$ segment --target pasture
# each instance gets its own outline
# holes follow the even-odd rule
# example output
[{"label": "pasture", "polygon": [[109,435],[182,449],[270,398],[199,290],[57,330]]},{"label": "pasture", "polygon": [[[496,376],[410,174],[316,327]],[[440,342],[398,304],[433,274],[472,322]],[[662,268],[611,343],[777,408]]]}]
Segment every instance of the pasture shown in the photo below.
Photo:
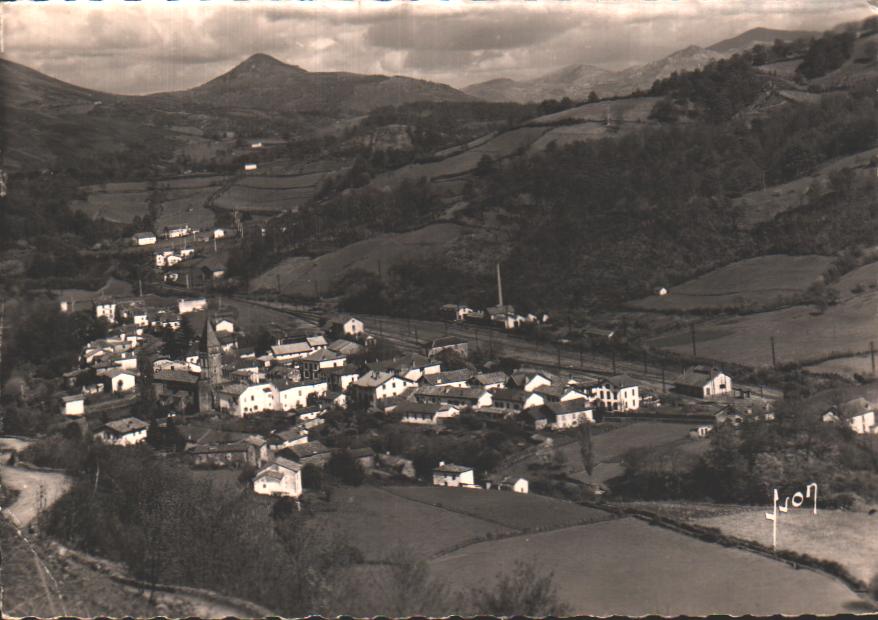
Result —
[{"label": "pasture", "polygon": [[237,312],[237,318],[241,330],[254,334],[258,333],[259,328],[270,323],[275,323],[289,329],[293,329],[312,326],[305,321],[287,313],[236,299],[222,298],[222,307],[233,307]]},{"label": "pasture", "polygon": [[513,529],[472,516],[465,515],[404,498],[374,486],[340,487],[334,491],[331,502],[331,511],[319,514],[320,521],[347,533],[351,543],[362,551],[367,560],[382,560],[399,548],[406,548],[418,558],[423,559],[471,540],[481,539],[490,534],[513,534]]},{"label": "pasture", "polygon": [[[777,364],[811,362],[838,353],[861,353],[868,350],[870,342],[878,331],[878,317],[875,310],[878,303],[878,291],[871,290],[848,298],[820,313],[813,306],[798,306],[772,311],[740,316],[715,319],[698,324],[695,328],[697,353],[699,357],[753,366],[767,366],[772,365],[771,340],[774,336]],[[689,329],[679,329],[648,340],[650,346],[667,349],[684,355],[692,354]]]},{"label": "pasture", "polygon": [[719,309],[757,305],[778,304],[800,295],[820,277],[833,261],[831,257],[815,255],[802,256],[770,255],[739,261],[714,270],[688,281],[670,288],[666,296],[655,295],[633,302],[628,305],[641,310],[670,311],[683,312],[704,309]]},{"label": "pasture", "polygon": [[518,560],[535,562],[539,573],[552,571],[560,599],[568,605],[570,614],[584,613],[601,616],[618,615],[638,616],[650,614],[699,616],[714,614],[830,614],[862,609],[864,601],[840,582],[821,573],[795,569],[785,564],[748,552],[700,541],[632,518],[623,518],[598,523],[470,545],[429,561],[433,574],[448,583],[452,589],[465,590],[475,584],[488,585]]},{"label": "pasture", "polygon": [[402,496],[411,500],[432,505],[457,513],[462,513],[517,530],[551,529],[606,520],[612,518],[611,514],[606,512],[536,494],[520,494],[504,491],[439,487],[401,486],[389,489],[396,495]]},{"label": "pasture", "polygon": [[214,205],[220,208],[246,211],[279,212],[296,209],[305,203],[314,193],[316,187],[290,187],[277,189],[236,184],[232,186],[215,199]]},{"label": "pasture", "polygon": [[250,286],[251,291],[276,289],[279,277],[281,291],[287,294],[313,296],[318,288],[321,295],[327,293],[339,277],[355,268],[378,274],[379,262],[384,273],[394,265],[423,257],[440,256],[458,244],[466,229],[456,224],[442,223],[404,233],[389,233],[355,243],[313,259],[302,257],[291,257],[252,280]]},{"label": "pasture", "polygon": [[[878,514],[873,515],[863,512],[818,509],[817,515],[803,508],[780,515],[778,523],[778,548],[808,555],[816,558],[833,561],[842,565],[856,578],[867,584],[878,572]],[[736,514],[692,519],[697,524],[720,529],[723,533],[742,539],[751,540],[770,547],[772,543],[772,526],[763,514],[771,510],[767,504],[765,508],[753,509]]]},{"label": "pasture", "polygon": [[606,100],[582,105],[552,114],[541,116],[530,121],[529,125],[541,125],[573,120],[605,123],[608,117],[616,122],[635,123],[644,123],[649,120],[649,116],[654,106],[661,99],[658,97],[639,97],[619,100]]}]

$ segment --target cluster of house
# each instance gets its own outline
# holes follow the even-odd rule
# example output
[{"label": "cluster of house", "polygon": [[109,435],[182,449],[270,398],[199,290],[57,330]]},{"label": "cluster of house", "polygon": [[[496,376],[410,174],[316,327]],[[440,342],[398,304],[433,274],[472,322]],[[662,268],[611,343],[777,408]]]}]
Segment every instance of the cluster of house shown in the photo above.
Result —
[{"label": "cluster of house", "polygon": [[[238,233],[233,229],[217,227],[202,231],[187,224],[165,226],[163,230],[161,237],[165,239],[183,239],[198,236],[203,240],[217,239],[221,239],[234,236]],[[155,245],[159,238],[156,233],[149,231],[141,231],[133,234],[131,238],[133,245],[138,246],[144,246]]]},{"label": "cluster of house", "polygon": [[466,305],[446,304],[440,307],[440,311],[443,317],[452,320],[480,324],[501,326],[505,329],[510,330],[516,329],[528,324],[535,325],[549,322],[548,314],[521,313],[517,312],[514,306],[507,304],[500,304],[482,309],[475,309]]}]

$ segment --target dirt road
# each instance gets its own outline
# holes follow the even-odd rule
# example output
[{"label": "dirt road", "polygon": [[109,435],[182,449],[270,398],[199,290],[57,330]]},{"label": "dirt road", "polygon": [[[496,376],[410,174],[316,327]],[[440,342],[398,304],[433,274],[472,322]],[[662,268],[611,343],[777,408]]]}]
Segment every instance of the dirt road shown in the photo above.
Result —
[{"label": "dirt road", "polygon": [[14,503],[8,507],[3,507],[3,511],[16,527],[25,528],[35,519],[41,509],[45,510],[61,497],[70,488],[70,479],[65,475],[60,473],[26,469],[18,466],[11,466],[7,464],[9,457],[4,457],[4,462],[0,467],[0,482],[19,493]]}]

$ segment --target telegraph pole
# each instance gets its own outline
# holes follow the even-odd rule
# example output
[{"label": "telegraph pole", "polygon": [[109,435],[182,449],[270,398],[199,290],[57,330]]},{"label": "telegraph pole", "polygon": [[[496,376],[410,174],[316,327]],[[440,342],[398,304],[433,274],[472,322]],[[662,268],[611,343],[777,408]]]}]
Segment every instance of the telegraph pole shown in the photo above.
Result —
[{"label": "telegraph pole", "polygon": [[616,373],[616,359],[615,348],[611,348],[612,371],[612,372],[615,376]]},{"label": "telegraph pole", "polygon": [[662,361],[661,366],[661,375],[662,389],[662,393],[666,393],[665,371],[664,364]]},{"label": "telegraph pole", "polygon": [[692,349],[692,353],[693,357],[697,357],[696,340],[695,331],[695,327],[694,323],[690,323],[690,328],[691,341]]},{"label": "telegraph pole", "polygon": [[771,347],[772,361],[772,365],[775,370],[777,365],[776,362],[775,340],[773,336],[772,335],[770,338]]},{"label": "telegraph pole", "polygon": [[643,370],[644,374],[647,374],[648,370],[648,358],[647,353],[644,349],[643,356]]}]

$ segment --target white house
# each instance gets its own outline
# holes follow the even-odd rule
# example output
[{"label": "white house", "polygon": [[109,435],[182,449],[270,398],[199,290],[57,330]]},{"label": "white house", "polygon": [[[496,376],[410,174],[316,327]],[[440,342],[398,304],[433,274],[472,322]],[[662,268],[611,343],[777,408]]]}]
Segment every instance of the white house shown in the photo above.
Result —
[{"label": "white house", "polygon": [[351,384],[355,382],[360,376],[359,369],[353,365],[346,365],[327,370],[325,373],[328,379],[331,390],[339,392],[345,392]]},{"label": "white house", "polygon": [[383,360],[367,364],[370,370],[382,372],[389,372],[394,373],[410,381],[417,382],[425,375],[435,374],[441,372],[441,363],[417,354],[413,354],[395,358],[391,360]]},{"label": "white house", "polygon": [[133,370],[121,368],[112,368],[100,374],[108,379],[112,392],[127,392],[135,389],[136,385],[137,372]]},{"label": "white house", "polygon": [[168,239],[184,237],[190,235],[192,232],[191,228],[187,225],[178,225],[174,226],[169,226],[165,228],[165,235]]},{"label": "white house", "polygon": [[157,239],[155,234],[151,232],[138,232],[133,235],[132,238],[133,243],[138,246],[154,245],[156,243]]},{"label": "white house", "polygon": [[95,315],[99,319],[103,318],[112,324],[116,322],[116,301],[109,299],[99,299],[94,302]]},{"label": "white house", "polygon": [[833,406],[821,417],[824,422],[844,423],[848,424],[853,431],[858,434],[870,434],[878,432],[875,421],[875,414],[874,407],[864,398],[860,397],[845,402],[839,406]]},{"label": "white house", "polygon": [[364,374],[349,385],[352,401],[363,404],[370,404],[378,400],[398,396],[410,389],[418,386],[415,382],[390,372],[371,371]]},{"label": "white house", "polygon": [[405,402],[394,408],[393,413],[399,415],[401,423],[436,425],[442,420],[452,418],[458,416],[460,411],[457,407],[447,404],[432,404],[413,402]]},{"label": "white house", "polygon": [[451,464],[440,461],[439,465],[433,471],[433,486],[439,486],[456,487],[468,485],[471,486],[475,484],[473,468]]},{"label": "white house", "polygon": [[551,402],[547,403],[540,408],[545,415],[548,427],[553,430],[560,430],[577,427],[584,422],[594,422],[592,407],[587,399],[577,399],[560,402]]},{"label": "white house", "polygon": [[423,376],[421,380],[425,385],[444,387],[470,387],[469,382],[475,374],[473,370],[465,368],[442,372]]},{"label": "white house", "polygon": [[608,411],[635,411],[640,408],[641,398],[638,384],[630,377],[626,375],[616,375],[591,386],[591,397],[600,400]]},{"label": "white house", "polygon": [[85,414],[85,398],[83,394],[79,394],[75,395],[71,395],[62,397],[63,405],[63,415],[70,417],[79,417]]},{"label": "white house", "polygon": [[302,494],[302,466],[298,463],[282,457],[275,457],[274,462],[270,463],[257,472],[253,481],[254,492],[264,495],[299,498]]},{"label": "white house", "polygon": [[557,382],[556,378],[547,373],[535,371],[515,371],[512,376],[512,380],[515,385],[528,392],[532,392],[540,387],[549,386]]},{"label": "white house", "polygon": [[275,439],[273,440],[274,448],[277,451],[297,445],[308,443],[309,439],[309,431],[305,428],[295,427],[286,430],[273,433]]},{"label": "white house", "polygon": [[340,337],[347,336],[352,337],[356,337],[363,333],[365,329],[364,322],[352,316],[336,316],[329,319],[323,324],[322,329],[327,332]]},{"label": "white house", "polygon": [[703,366],[695,366],[687,370],[673,381],[675,392],[700,398],[711,398],[729,395],[733,394],[732,379],[720,370]]},{"label": "white house", "polygon": [[253,171],[257,170],[258,166],[256,163],[249,163],[244,165],[244,171]]},{"label": "white house", "polygon": [[277,391],[281,410],[286,411],[303,408],[308,406],[308,398],[312,396],[319,397],[325,396],[328,390],[328,382],[325,379],[321,380],[313,380],[294,383],[287,383],[277,386]]},{"label": "white house", "polygon": [[106,423],[96,434],[96,438],[103,443],[120,446],[129,446],[144,442],[147,436],[148,424],[142,420],[132,417],[128,417]]},{"label": "white house", "polygon": [[239,383],[224,386],[217,391],[218,408],[222,411],[238,417],[242,417],[266,411],[275,411],[280,409],[278,390],[273,384],[269,383],[250,385]]},{"label": "white house", "polygon": [[203,298],[196,299],[178,299],[178,311],[181,315],[194,312],[207,310],[207,299]]},{"label": "white house", "polygon": [[508,380],[508,376],[501,371],[477,374],[470,382],[474,387],[481,387],[490,391],[503,388],[506,384]]},{"label": "white house", "polygon": [[537,393],[524,391],[519,389],[501,388],[492,391],[493,401],[493,407],[509,414],[514,414],[525,410],[543,405],[545,401],[544,397]]},{"label": "white house", "polygon": [[214,328],[216,332],[234,333],[235,329],[235,324],[231,319],[225,318],[221,318],[216,320],[214,324]]}]

